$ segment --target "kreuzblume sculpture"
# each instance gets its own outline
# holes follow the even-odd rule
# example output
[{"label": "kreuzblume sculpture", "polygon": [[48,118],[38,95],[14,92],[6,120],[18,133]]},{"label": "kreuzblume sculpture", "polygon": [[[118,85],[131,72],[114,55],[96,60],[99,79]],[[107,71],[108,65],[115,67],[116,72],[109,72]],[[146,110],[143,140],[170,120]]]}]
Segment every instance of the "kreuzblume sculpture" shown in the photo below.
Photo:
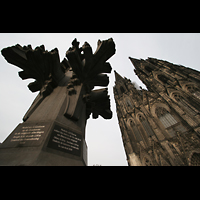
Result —
[{"label": "kreuzblume sculpture", "polygon": [[[96,119],[99,115],[106,119],[112,118],[112,112],[110,109],[110,103],[107,88],[97,90],[93,90],[95,86],[101,86],[106,87],[109,83],[109,77],[104,73],[111,73],[112,68],[108,62],[106,62],[109,58],[115,54],[115,45],[112,38],[104,41],[98,41],[98,46],[94,54],[87,41],[81,48],[75,38],[71,46],[66,53],[66,57],[60,63],[59,53],[57,48],[50,51],[45,50],[44,45],[37,47],[33,50],[31,45],[25,46],[16,45],[11,47],[3,48],[2,53],[6,61],[24,70],[19,72],[19,76],[23,79],[32,78],[36,80],[27,86],[33,92],[40,91],[31,106],[23,118],[23,123],[19,124],[16,128],[0,146],[0,165],[87,165],[87,149],[85,141],[85,129],[86,121],[92,112],[92,117]],[[14,157],[18,154],[18,159]]]}]

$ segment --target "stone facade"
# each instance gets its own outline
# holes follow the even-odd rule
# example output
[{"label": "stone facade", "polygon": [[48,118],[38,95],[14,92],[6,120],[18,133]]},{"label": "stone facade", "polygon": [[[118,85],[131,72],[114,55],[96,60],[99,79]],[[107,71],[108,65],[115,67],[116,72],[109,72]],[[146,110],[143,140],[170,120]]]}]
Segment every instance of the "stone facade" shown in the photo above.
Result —
[{"label": "stone facade", "polygon": [[148,90],[139,88],[127,78],[120,76],[115,70],[115,76],[116,80],[114,88],[114,93],[119,124],[121,130],[123,142],[129,166],[183,166],[200,165],[200,72],[180,65],[176,65],[169,62],[153,58],[149,58],[145,60],[141,59],[140,60],[129,57],[130,60],[135,67],[134,72],[146,86]]}]

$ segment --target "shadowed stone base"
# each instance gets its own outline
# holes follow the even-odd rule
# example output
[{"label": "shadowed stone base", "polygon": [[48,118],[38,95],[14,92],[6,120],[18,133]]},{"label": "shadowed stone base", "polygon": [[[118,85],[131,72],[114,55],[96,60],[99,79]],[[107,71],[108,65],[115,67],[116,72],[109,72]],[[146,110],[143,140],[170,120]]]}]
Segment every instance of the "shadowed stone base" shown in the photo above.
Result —
[{"label": "shadowed stone base", "polygon": [[70,128],[70,129],[54,121],[55,122],[25,123],[19,124],[15,129],[6,139],[0,146],[0,165],[15,166],[87,166],[87,147],[83,135],[80,130]]}]

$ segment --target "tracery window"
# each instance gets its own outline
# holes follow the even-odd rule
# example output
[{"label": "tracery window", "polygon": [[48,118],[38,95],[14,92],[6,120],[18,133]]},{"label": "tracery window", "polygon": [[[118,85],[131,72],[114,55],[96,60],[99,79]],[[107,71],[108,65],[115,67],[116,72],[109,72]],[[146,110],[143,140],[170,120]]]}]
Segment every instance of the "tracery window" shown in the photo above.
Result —
[{"label": "tracery window", "polygon": [[129,118],[130,126],[138,142],[143,140],[142,139],[142,138],[139,131],[137,127],[131,118],[130,120]]},{"label": "tracery window", "polygon": [[180,105],[187,111],[192,114],[195,115],[196,113],[196,112],[192,107],[183,97],[176,93],[176,94],[173,95],[176,100],[179,104]]},{"label": "tracery window", "polygon": [[195,153],[197,152],[193,153],[192,157],[191,158],[191,165],[194,166],[200,166],[200,153]]},{"label": "tracery window", "polygon": [[183,125],[179,122],[177,122],[177,120],[163,107],[160,107],[156,108],[156,114],[159,119],[163,125],[167,130],[170,136],[173,137],[175,136],[177,131],[181,132],[183,133],[187,131]]},{"label": "tracery window", "polygon": [[161,121],[165,128],[167,128],[177,123],[176,119],[164,108],[162,107],[160,107],[156,109],[156,114],[158,117],[160,121]]},{"label": "tracery window", "polygon": [[199,91],[195,91],[193,94],[196,98],[200,99],[200,92]]},{"label": "tracery window", "polygon": [[188,91],[192,94],[197,98],[200,99],[200,91],[195,87],[191,85],[187,87]]},{"label": "tracery window", "polygon": [[142,124],[148,136],[153,136],[154,134],[147,120],[140,114],[139,113],[139,117],[138,115],[140,121]]},{"label": "tracery window", "polygon": [[125,91],[124,87],[122,86],[120,86],[121,93],[124,93]]},{"label": "tracery window", "polygon": [[128,109],[132,109],[133,107],[131,102],[129,98],[126,98],[125,101],[128,108]]},{"label": "tracery window", "polygon": [[149,66],[145,66],[145,70],[150,73],[151,72],[153,71],[153,68]]},{"label": "tracery window", "polygon": [[165,75],[161,74],[159,74],[158,77],[158,79],[164,83],[164,84],[168,84],[168,80],[169,80]]}]

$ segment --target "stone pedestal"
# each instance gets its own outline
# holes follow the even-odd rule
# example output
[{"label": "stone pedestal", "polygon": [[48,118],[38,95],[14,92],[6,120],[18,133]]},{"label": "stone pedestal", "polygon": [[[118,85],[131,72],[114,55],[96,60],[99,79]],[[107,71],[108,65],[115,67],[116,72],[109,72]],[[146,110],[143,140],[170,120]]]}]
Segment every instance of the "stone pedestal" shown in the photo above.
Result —
[{"label": "stone pedestal", "polygon": [[82,132],[77,129],[70,128],[61,124],[56,121],[51,121],[47,122],[43,121],[45,122],[31,123],[25,122],[18,125],[15,129],[6,139],[0,146],[0,165],[15,166],[74,166],[87,166],[87,146],[84,138]]}]

